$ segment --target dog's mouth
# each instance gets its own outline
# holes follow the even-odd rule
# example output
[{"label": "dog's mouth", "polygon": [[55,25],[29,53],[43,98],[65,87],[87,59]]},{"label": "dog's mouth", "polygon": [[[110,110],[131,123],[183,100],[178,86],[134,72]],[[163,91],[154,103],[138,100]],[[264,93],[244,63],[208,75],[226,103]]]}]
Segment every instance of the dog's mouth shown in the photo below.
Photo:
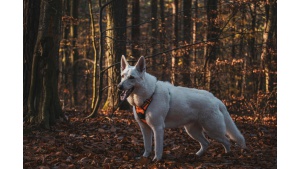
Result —
[{"label": "dog's mouth", "polygon": [[134,88],[134,87],[131,88],[127,90],[123,90],[121,93],[120,96],[121,101],[123,101],[133,92]]}]

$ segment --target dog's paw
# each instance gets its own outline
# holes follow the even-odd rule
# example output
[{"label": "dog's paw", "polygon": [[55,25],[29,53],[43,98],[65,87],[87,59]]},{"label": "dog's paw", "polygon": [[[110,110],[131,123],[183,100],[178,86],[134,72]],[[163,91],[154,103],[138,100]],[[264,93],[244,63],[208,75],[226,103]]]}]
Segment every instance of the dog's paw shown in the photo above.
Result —
[{"label": "dog's paw", "polygon": [[143,157],[150,157],[148,156],[152,153],[146,151],[143,153]]},{"label": "dog's paw", "polygon": [[162,157],[160,156],[161,157],[155,156],[154,157],[152,161],[154,162],[158,162],[161,161]]}]

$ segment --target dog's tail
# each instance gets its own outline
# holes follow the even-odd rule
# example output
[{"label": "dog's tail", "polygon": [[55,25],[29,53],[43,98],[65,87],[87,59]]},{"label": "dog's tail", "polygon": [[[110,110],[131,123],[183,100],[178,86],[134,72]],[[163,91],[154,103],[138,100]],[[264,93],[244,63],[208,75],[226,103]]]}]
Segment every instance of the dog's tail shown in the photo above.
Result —
[{"label": "dog's tail", "polygon": [[230,138],[231,139],[237,143],[244,149],[248,148],[246,146],[245,140],[243,136],[239,130],[230,116],[228,111],[227,110],[226,106],[220,101],[220,107],[219,105],[220,110],[224,116],[226,127],[226,133]]}]

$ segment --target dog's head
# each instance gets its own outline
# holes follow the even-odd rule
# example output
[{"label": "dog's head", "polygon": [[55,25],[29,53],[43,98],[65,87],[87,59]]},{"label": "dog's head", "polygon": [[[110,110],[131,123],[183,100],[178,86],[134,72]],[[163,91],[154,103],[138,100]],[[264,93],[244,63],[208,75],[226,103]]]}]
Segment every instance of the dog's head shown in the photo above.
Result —
[{"label": "dog's head", "polygon": [[145,59],[143,56],[140,57],[135,66],[133,66],[129,65],[124,56],[125,55],[122,55],[121,60],[121,81],[118,85],[119,90],[123,91],[122,92],[120,98],[122,101],[124,100],[133,92],[134,88],[138,88],[142,83],[143,82],[146,70],[146,66]]}]

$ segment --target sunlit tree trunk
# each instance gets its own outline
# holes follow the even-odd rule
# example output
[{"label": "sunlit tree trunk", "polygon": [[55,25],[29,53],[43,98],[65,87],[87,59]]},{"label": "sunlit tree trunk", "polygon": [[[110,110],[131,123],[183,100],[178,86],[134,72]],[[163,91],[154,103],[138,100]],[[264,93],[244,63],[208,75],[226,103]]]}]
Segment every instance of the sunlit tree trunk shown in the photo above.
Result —
[{"label": "sunlit tree trunk", "polygon": [[[192,22],[193,23],[192,28],[192,42],[195,43],[196,43],[197,39],[197,24],[198,20],[197,22],[198,16],[198,0],[195,0],[194,2],[194,6],[195,10]],[[195,71],[191,71],[191,77],[193,85],[191,86],[198,86],[196,77],[197,69],[196,71],[197,59],[197,47],[195,47],[191,50],[193,51],[192,56],[192,70],[194,70]]]},{"label": "sunlit tree trunk", "polygon": [[92,1],[90,0],[88,1],[89,5],[90,22],[91,32],[91,36],[93,51],[93,62],[94,60],[93,67],[92,90],[92,98],[91,109],[93,109],[95,105],[96,99],[96,95],[97,87],[96,83],[97,71],[97,64],[98,52],[96,47],[95,34],[95,28],[93,12],[92,7]]},{"label": "sunlit tree trunk", "polygon": [[77,70],[76,61],[78,58],[78,51],[76,46],[77,36],[77,26],[76,21],[78,18],[78,0],[70,0],[70,17],[71,15],[70,24],[70,31],[71,47],[70,57],[71,69],[71,100],[72,106],[76,106],[77,104]]},{"label": "sunlit tree trunk", "polygon": [[[174,48],[177,48],[178,46],[179,35],[178,22],[178,0],[174,0],[173,6],[173,10],[172,12],[173,16],[174,30],[173,29],[174,34],[174,38],[173,42]],[[171,83],[175,85],[177,85],[176,79],[177,81],[177,75],[176,70],[178,63],[178,58],[177,53],[178,52],[174,51],[172,53],[172,63],[171,68],[172,66],[171,75]]]},{"label": "sunlit tree trunk", "polygon": [[[270,64],[271,60],[272,54],[274,57],[274,51],[271,50],[277,48],[273,45],[272,44],[274,35],[276,38],[276,32],[275,34],[277,23],[276,24],[277,16],[276,18],[277,12],[277,5],[276,0],[267,0],[265,5],[266,19],[264,25],[263,42],[262,51],[260,57],[260,68],[261,70],[260,75],[264,74],[265,78],[264,80],[265,82],[265,92],[268,93],[270,92]],[[261,82],[262,84],[262,78],[260,78]]]},{"label": "sunlit tree trunk", "polygon": [[[113,1],[107,8],[107,36],[106,40],[107,44],[107,49],[106,53],[107,61],[106,63],[108,67],[109,66],[121,61],[121,56],[126,54],[126,27],[127,1],[123,0],[121,1]],[[117,85],[120,81],[120,65],[112,67],[108,71],[108,87],[109,85],[108,93],[108,97],[104,106],[103,109],[107,110],[112,108],[117,105],[117,103],[119,100],[118,94]]]},{"label": "sunlit tree trunk", "polygon": [[29,112],[26,120],[31,123],[40,125],[42,127],[48,128],[54,123],[56,119],[62,117],[62,112],[58,96],[58,54],[59,44],[61,37],[60,33],[61,25],[61,8],[62,2],[58,0],[56,1],[46,0],[42,0],[40,8],[39,26],[37,40],[34,49],[32,66],[31,81],[28,104]]}]

